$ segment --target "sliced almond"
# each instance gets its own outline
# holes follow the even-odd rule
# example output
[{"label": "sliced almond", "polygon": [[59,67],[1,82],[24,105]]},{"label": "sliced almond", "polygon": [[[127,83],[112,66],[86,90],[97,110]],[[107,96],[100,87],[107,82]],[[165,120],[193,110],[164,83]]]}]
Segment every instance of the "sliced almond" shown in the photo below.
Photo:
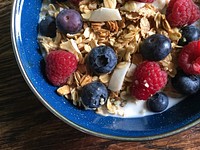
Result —
[{"label": "sliced almond", "polygon": [[105,8],[103,7],[98,9],[97,9],[93,11],[89,19],[89,21],[100,22],[109,21],[122,20],[121,16],[118,9]]}]

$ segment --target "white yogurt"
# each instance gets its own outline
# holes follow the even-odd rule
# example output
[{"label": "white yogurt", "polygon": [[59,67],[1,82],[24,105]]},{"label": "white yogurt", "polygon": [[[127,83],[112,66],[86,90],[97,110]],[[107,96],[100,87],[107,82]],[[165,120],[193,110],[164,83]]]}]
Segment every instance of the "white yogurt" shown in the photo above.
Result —
[{"label": "white yogurt", "polygon": [[[123,113],[119,115],[117,114],[114,115],[108,112],[104,105],[99,112],[98,110],[97,113],[106,116],[110,116],[130,118],[135,118],[147,116],[155,114],[159,114],[155,112],[151,112],[150,109],[149,111],[146,105],[146,100],[128,100],[127,104],[123,107],[118,107],[120,112],[124,112]],[[183,100],[184,100],[185,97],[177,98],[173,98],[168,96],[169,102],[168,107],[163,111],[165,111],[178,103]]]},{"label": "white yogurt", "polygon": [[[128,102],[128,104],[122,108],[124,111],[124,117],[140,117],[156,114],[156,113],[149,111],[146,106],[146,101],[142,100],[137,100],[135,104],[133,101]],[[170,108],[181,101],[182,100],[185,98],[175,98],[169,97],[169,104],[166,110]]]}]

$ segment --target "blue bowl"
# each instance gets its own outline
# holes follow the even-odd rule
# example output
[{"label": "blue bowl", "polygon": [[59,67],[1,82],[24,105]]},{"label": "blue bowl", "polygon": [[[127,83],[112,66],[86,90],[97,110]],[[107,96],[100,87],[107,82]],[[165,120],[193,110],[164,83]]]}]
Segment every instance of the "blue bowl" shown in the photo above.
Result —
[{"label": "blue bowl", "polygon": [[16,0],[13,5],[12,20],[12,38],[15,56],[23,76],[33,92],[38,98],[52,113],[65,122],[75,128],[84,132],[97,136],[107,138],[120,140],[139,141],[149,140],[161,138],[183,131],[199,123],[200,121],[200,92],[195,95],[189,97],[163,113],[139,118],[118,118],[109,116],[105,117],[97,114],[92,111],[79,110],[64,98],[56,94],[56,88],[48,83],[43,76],[42,65],[43,58],[40,52],[37,40],[37,26],[42,0]]}]

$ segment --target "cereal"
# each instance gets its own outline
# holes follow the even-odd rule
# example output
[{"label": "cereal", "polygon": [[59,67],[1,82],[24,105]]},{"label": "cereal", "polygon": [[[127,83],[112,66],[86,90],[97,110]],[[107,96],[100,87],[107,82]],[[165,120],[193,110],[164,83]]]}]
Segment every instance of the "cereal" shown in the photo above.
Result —
[{"label": "cereal", "polygon": [[[135,1],[115,0],[104,0],[101,5],[98,0],[82,0],[79,4],[78,8],[84,21],[83,28],[80,33],[74,34],[68,34],[64,35],[58,32],[54,39],[46,37],[40,36],[38,38],[40,44],[47,54],[52,50],[60,48],[70,52],[74,54],[79,62],[78,68],[68,80],[65,86],[57,88],[57,93],[73,100],[73,104],[80,106],[81,104],[80,99],[78,94],[78,90],[85,85],[94,81],[99,81],[103,83],[107,86],[111,78],[111,73],[98,76],[89,74],[85,65],[85,62],[87,58],[87,54],[94,48],[100,45],[107,45],[112,47],[116,52],[118,59],[118,64],[115,68],[120,69],[126,66],[128,61],[130,67],[125,77],[120,90],[115,92],[111,91],[107,101],[106,108],[109,113],[122,116],[125,114],[120,107],[124,107],[126,104],[129,97],[129,91],[132,75],[136,66],[144,60],[139,52],[139,46],[142,40],[143,40],[149,36],[158,33],[163,34],[171,39],[173,50],[167,57],[159,62],[160,66],[167,72],[169,76],[174,77],[176,74],[176,57],[181,47],[177,45],[178,41],[181,37],[181,34],[177,28],[171,28],[164,14],[163,14],[155,7],[150,4],[140,4],[140,7]],[[92,21],[90,20],[92,13],[102,7],[119,10],[121,19],[102,21]],[[50,15],[56,17],[61,9],[58,7],[65,8],[69,7],[64,3],[59,3],[59,7],[54,6],[53,4],[49,4],[48,8],[42,8]],[[97,109],[97,113],[103,114],[105,108],[101,107]],[[147,87],[150,85],[146,84],[144,85]],[[167,89],[170,94],[169,88]],[[133,97],[132,100],[136,100]]]}]

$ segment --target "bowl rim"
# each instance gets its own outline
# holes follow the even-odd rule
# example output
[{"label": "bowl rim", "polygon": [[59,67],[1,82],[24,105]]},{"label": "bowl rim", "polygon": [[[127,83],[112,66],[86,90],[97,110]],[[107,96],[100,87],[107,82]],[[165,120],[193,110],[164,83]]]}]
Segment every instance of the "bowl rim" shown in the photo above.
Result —
[{"label": "bowl rim", "polygon": [[182,132],[200,123],[200,118],[187,125],[184,126],[176,130],[161,134],[152,136],[140,137],[132,137],[116,136],[105,134],[93,131],[90,130],[80,126],[73,122],[69,120],[63,116],[45,101],[42,97],[38,92],[31,82],[22,64],[22,62],[19,55],[19,52],[17,44],[17,38],[15,30],[16,30],[15,24],[16,18],[16,12],[18,4],[21,0],[14,0],[13,4],[12,4],[11,23],[10,29],[11,33],[11,39],[14,53],[15,57],[16,60],[21,73],[24,79],[31,90],[40,102],[52,113],[61,120],[72,127],[80,131],[97,137],[115,140],[130,141],[141,141],[154,140],[163,138]]}]

